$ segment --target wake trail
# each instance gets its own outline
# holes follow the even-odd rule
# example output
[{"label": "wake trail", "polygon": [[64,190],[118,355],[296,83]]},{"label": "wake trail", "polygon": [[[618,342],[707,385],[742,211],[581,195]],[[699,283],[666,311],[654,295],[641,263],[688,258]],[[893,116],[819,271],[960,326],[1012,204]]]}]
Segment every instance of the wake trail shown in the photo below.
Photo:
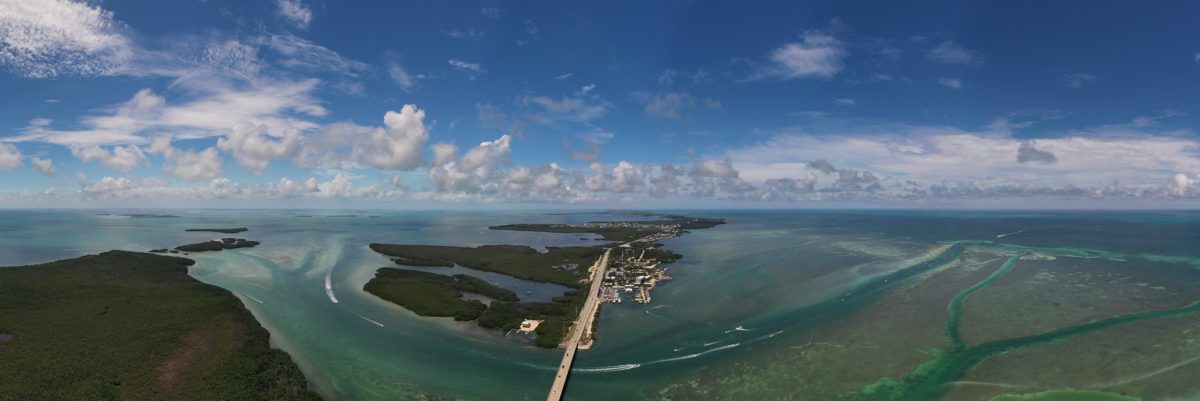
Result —
[{"label": "wake trail", "polygon": [[243,293],[245,296],[261,304],[265,304],[265,302],[251,295]]},{"label": "wake trail", "polygon": [[327,295],[331,302],[335,304],[339,303],[339,302],[334,293],[332,287],[332,274],[333,268],[330,269],[325,276],[324,283],[325,291]]},{"label": "wake trail", "polygon": [[357,316],[363,319],[380,327],[385,327],[385,325],[379,322],[366,317],[360,314],[355,313]]},{"label": "wake trail", "polygon": [[1096,386],[1100,388],[1114,387],[1128,384],[1162,374],[1190,364],[1200,359],[1200,356],[1196,356],[1168,366],[1155,370],[1138,375],[1124,378],[1114,382]]},{"label": "wake trail", "polygon": [[696,358],[711,353],[740,346],[742,343],[734,343],[722,346],[696,353],[681,356],[662,359],[640,363],[623,364],[588,368],[572,368],[572,372],[589,373],[600,373],[622,371],[634,369],[645,366],[665,363]]}]

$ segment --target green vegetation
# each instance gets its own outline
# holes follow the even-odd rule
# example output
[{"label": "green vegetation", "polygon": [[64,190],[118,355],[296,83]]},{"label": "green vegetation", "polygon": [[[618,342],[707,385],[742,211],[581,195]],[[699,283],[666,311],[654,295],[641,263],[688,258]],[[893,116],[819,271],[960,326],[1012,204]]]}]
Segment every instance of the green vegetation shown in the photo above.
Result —
[{"label": "green vegetation", "polygon": [[991,399],[991,401],[1139,401],[1138,399],[1110,393],[1092,391],[1070,390],[1053,390],[1034,394],[1018,395],[1007,394],[998,396]]},{"label": "green vegetation", "polygon": [[660,220],[642,221],[593,222],[585,224],[512,224],[488,227],[495,230],[524,231],[559,233],[589,233],[596,234],[610,241],[628,242],[666,231],[669,227],[674,226],[684,230],[709,228],[725,223],[724,219],[701,218],[673,215],[660,215]]},{"label": "green vegetation", "polygon": [[478,324],[483,327],[507,331],[518,328],[523,319],[542,320],[535,332],[537,346],[545,348],[552,348],[558,346],[565,338],[568,330],[578,315],[587,295],[585,291],[574,290],[555,298],[550,302],[493,302],[479,319]]},{"label": "green vegetation", "polygon": [[217,251],[228,249],[245,248],[257,246],[261,243],[257,241],[251,241],[239,238],[223,238],[220,240],[215,240],[178,246],[175,249],[179,251],[188,252],[194,252]]},{"label": "green vegetation", "polygon": [[184,231],[191,232],[212,232],[219,233],[234,234],[248,231],[248,228],[242,227],[238,228],[210,228],[188,229]]},{"label": "green vegetation", "polygon": [[364,290],[381,298],[402,306],[422,316],[453,317],[457,320],[466,321],[474,320],[482,315],[487,307],[479,301],[462,299],[462,292],[479,294],[497,301],[517,302],[518,298],[514,292],[490,284],[483,280],[463,274],[451,276],[405,269],[383,268],[376,271],[376,276],[364,286]]},{"label": "green vegetation", "polygon": [[602,247],[569,247],[549,248],[547,253],[543,253],[526,246],[496,245],[487,245],[474,248],[467,247],[419,245],[405,245],[371,244],[371,249],[395,259],[420,261],[424,263],[442,263],[449,262],[473,269],[503,274],[527,280],[554,283],[576,288],[580,286],[579,280],[586,277],[586,268],[567,269],[562,266],[569,264],[580,266],[589,266],[604,253]]},{"label": "green vegetation", "polygon": [[307,390],[307,382],[286,353],[269,348],[268,333],[229,291],[199,282],[186,274],[190,259],[120,251],[112,252],[32,266],[0,268],[0,314],[7,341],[0,342],[0,400],[131,400],[154,399],[187,400],[319,400],[317,396]]},{"label": "green vegetation", "polygon": [[[517,329],[524,319],[543,320],[536,331],[536,344],[541,347],[552,348],[560,344],[586,298],[586,292],[572,290],[548,302],[518,302],[518,297],[512,291],[494,286],[483,280],[466,275],[444,275],[405,269],[383,268],[365,285],[364,290],[381,298],[402,306],[422,316],[451,317],[461,321],[476,320],[481,327],[505,331]],[[461,299],[464,292],[482,295],[492,299],[490,307],[478,301]]]},{"label": "green vegetation", "polygon": [[604,227],[574,226],[554,224],[510,224],[489,227],[490,229],[497,230],[541,232],[558,233],[591,233],[599,235],[607,240],[623,242],[632,241],[660,231],[656,229],[628,227]]}]

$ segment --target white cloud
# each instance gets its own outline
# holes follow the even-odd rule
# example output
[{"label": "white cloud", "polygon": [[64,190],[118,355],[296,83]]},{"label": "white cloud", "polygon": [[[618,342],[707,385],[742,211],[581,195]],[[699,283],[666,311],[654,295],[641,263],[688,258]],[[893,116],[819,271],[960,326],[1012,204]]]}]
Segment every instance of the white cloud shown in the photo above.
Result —
[{"label": "white cloud", "polygon": [[452,29],[447,31],[443,31],[448,37],[465,40],[480,41],[485,37],[485,32],[468,27],[464,29]]},{"label": "white cloud", "polygon": [[436,159],[435,164],[429,171],[428,178],[434,189],[439,192],[453,192],[476,193],[492,189],[488,187],[495,184],[489,182],[501,163],[506,162],[511,151],[511,136],[503,135],[494,141],[486,141],[469,150],[457,161],[453,160],[456,152],[456,147],[449,144],[438,144],[433,147]]},{"label": "white cloud", "polygon": [[412,90],[417,85],[417,77],[410,74],[400,65],[397,63],[391,63],[388,68],[389,77],[398,85],[407,92]]},{"label": "white cloud", "polygon": [[555,80],[565,80],[570,78],[574,75],[571,73],[565,73],[554,77]]},{"label": "white cloud", "polygon": [[788,80],[802,78],[831,78],[840,72],[844,66],[843,60],[848,53],[841,42],[833,36],[818,32],[809,32],[804,34],[801,41],[786,44],[772,51],[770,58],[772,64],[752,74],[750,80],[772,77]]},{"label": "white cloud", "polygon": [[945,41],[930,49],[926,53],[929,59],[939,62],[969,66],[979,66],[985,64],[985,59],[983,55],[973,50],[967,49],[951,41]]},{"label": "white cloud", "polygon": [[1172,178],[1168,186],[1170,195],[1177,197],[1185,197],[1196,196],[1197,191],[1200,186],[1200,177],[1194,178],[1189,178],[1185,173],[1176,173]]},{"label": "white cloud", "polygon": [[313,18],[311,10],[299,0],[276,0],[276,4],[278,8],[278,14],[290,23],[301,29],[307,29]]},{"label": "white cloud", "polygon": [[70,149],[74,156],[85,163],[89,162],[96,161],[109,168],[121,172],[129,172],[145,163],[147,158],[141,148],[135,145],[115,146],[109,149],[94,145],[89,146],[71,146]]},{"label": "white cloud", "polygon": [[687,93],[679,92],[673,93],[659,93],[655,94],[641,93],[635,93],[635,97],[647,103],[644,110],[646,113],[664,117],[677,119],[682,117],[686,111],[700,107],[710,110],[720,109],[721,105],[720,101],[708,98],[697,98]]},{"label": "white cloud", "polygon": [[498,7],[487,7],[479,9],[481,13],[485,16],[490,18],[497,19],[502,16],[501,11]]},{"label": "white cloud", "polygon": [[1064,84],[1071,88],[1081,88],[1095,81],[1098,77],[1093,74],[1083,73],[1067,74],[1063,79]]},{"label": "white cloud", "polygon": [[12,144],[0,143],[0,171],[15,169],[21,165],[22,158],[22,154],[18,148]]},{"label": "white cloud", "polygon": [[1145,128],[1155,126],[1162,120],[1167,118],[1183,116],[1187,114],[1174,110],[1168,109],[1149,115],[1136,117],[1130,123],[1133,127],[1140,128]]},{"label": "white cloud", "polygon": [[537,105],[546,113],[529,117],[540,123],[549,123],[559,119],[565,119],[578,122],[587,122],[601,117],[613,106],[597,94],[591,93],[596,85],[588,85],[575,92],[556,99],[546,96],[525,95],[520,98],[521,103],[528,105]]},{"label": "white cloud", "polygon": [[43,159],[37,156],[30,156],[30,162],[32,166],[44,175],[51,176],[55,174],[55,167],[52,159]]},{"label": "white cloud", "polygon": [[225,137],[218,139],[217,148],[230,152],[238,163],[245,167],[253,174],[258,175],[262,173],[272,160],[289,157],[295,154],[299,146],[299,130],[291,129],[285,131],[282,138],[276,140],[267,135],[268,130],[265,125],[256,125],[247,121],[243,121],[236,124],[230,133]]},{"label": "white cloud", "polygon": [[413,170],[422,164],[422,151],[429,136],[429,127],[424,124],[425,112],[413,105],[409,104],[403,106],[399,112],[389,111],[384,114],[384,127],[361,126],[351,123],[337,123],[328,125],[304,139],[297,161],[304,167],[321,166],[342,166],[356,163],[384,170]]},{"label": "white cloud", "polygon": [[477,75],[486,72],[481,65],[477,63],[467,62],[462,60],[456,59],[451,59],[447,61],[451,66],[458,70],[471,72]]},{"label": "white cloud", "polygon": [[[860,181],[868,171],[875,176],[881,188],[876,196],[909,197],[959,196],[970,193],[1001,196],[1059,195],[1066,196],[1150,196],[1163,193],[1166,179],[1178,172],[1200,171],[1200,161],[1194,157],[1194,149],[1200,148],[1200,142],[1188,138],[1132,132],[1116,133],[1081,132],[1060,137],[1036,139],[1036,145],[995,131],[970,131],[944,127],[910,126],[863,126],[850,124],[782,133],[765,142],[727,153],[747,181],[756,184],[771,179],[799,179],[814,174],[823,178],[816,183],[815,192],[837,188],[836,183],[852,178]],[[828,159],[833,165],[854,167],[859,173],[842,177],[842,173],[851,170],[816,169],[809,161]],[[822,135],[825,129],[840,135]]]},{"label": "white cloud", "polygon": [[176,82],[177,87],[185,91],[192,100],[170,105],[165,98],[148,89],[139,90],[133,98],[102,113],[82,118],[85,129],[72,131],[39,129],[9,139],[16,141],[40,141],[65,145],[140,144],[149,142],[146,136],[150,134],[170,134],[182,139],[191,139],[224,135],[238,121],[246,120],[266,125],[273,131],[282,131],[288,128],[307,129],[315,128],[316,124],[298,118],[324,116],[327,112],[312,95],[319,82],[314,79],[296,82],[282,81],[262,81],[239,85],[224,79],[209,77],[197,77]]},{"label": "white cloud", "polygon": [[278,62],[286,67],[309,72],[331,72],[351,76],[357,76],[371,71],[372,67],[368,64],[347,58],[328,48],[290,34],[278,34],[262,40],[266,43],[267,48],[280,54],[284,58]]},{"label": "white cloud", "polygon": [[123,32],[124,26],[114,19],[112,13],[90,4],[65,0],[0,0],[0,50],[0,64],[7,65],[20,75],[37,78],[44,78],[65,75],[107,75],[119,70],[129,59],[134,51],[132,43]]},{"label": "white cloud", "polygon": [[855,99],[849,98],[834,98],[831,102],[836,105],[848,107],[856,107],[857,103]]},{"label": "white cloud", "polygon": [[937,80],[937,84],[944,86],[954,89],[961,89],[963,85],[961,81],[955,78],[941,78]]},{"label": "white cloud", "polygon": [[156,138],[148,149],[149,153],[160,154],[164,157],[163,172],[188,180],[215,179],[221,177],[222,160],[216,148],[210,147],[199,151],[176,148],[171,145],[171,138],[163,136]]}]

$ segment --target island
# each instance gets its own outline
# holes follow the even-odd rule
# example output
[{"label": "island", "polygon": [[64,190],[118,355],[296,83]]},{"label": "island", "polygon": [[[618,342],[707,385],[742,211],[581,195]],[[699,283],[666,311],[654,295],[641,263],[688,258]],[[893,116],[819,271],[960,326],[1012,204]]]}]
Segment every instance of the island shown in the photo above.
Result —
[{"label": "island", "polygon": [[235,234],[248,231],[248,228],[244,227],[237,228],[204,228],[186,229],[185,232],[209,232],[229,234]]},{"label": "island", "polygon": [[257,246],[261,243],[257,241],[252,241],[240,238],[222,238],[203,242],[178,246],[174,250],[185,252],[195,252],[218,251],[227,249],[246,248]]},{"label": "island", "polygon": [[[569,234],[590,233],[618,243],[588,246],[548,247],[544,253],[528,246],[488,245],[472,247],[428,245],[370,244],[372,250],[388,257],[398,265],[436,267],[460,267],[502,274],[525,280],[559,284],[572,289],[548,302],[524,302],[510,291],[466,275],[451,275],[387,267],[378,270],[375,277],[364,286],[365,291],[423,316],[450,317],[463,321],[475,321],[481,327],[509,332],[514,330],[535,335],[535,345],[547,348],[559,347],[579,323],[584,327],[580,348],[589,348],[595,336],[593,320],[598,316],[598,306],[586,311],[584,306],[608,302],[620,303],[627,296],[635,302],[650,303],[652,291],[658,283],[670,279],[663,265],[677,260],[683,256],[663,249],[658,241],[677,237],[692,229],[710,228],[726,222],[722,219],[702,218],[672,215],[657,215],[658,220],[597,222],[570,224],[516,224],[488,227],[495,230],[534,231]],[[593,292],[594,301],[589,301],[589,290],[598,285]]]},{"label": "island", "polygon": [[309,388],[306,380],[287,354],[270,346],[268,333],[230,291],[200,282],[187,274],[191,259],[122,251],[109,252],[37,265],[0,268],[0,362],[0,398],[16,400],[59,399],[278,400],[320,400]]}]

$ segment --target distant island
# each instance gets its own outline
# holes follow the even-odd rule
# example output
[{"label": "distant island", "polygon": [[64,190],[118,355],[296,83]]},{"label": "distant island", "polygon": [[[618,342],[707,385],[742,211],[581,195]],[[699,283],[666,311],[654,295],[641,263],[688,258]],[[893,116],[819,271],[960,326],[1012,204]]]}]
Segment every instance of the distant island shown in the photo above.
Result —
[{"label": "distant island", "polygon": [[[657,282],[671,279],[659,265],[673,262],[683,256],[661,249],[657,241],[677,237],[691,229],[709,228],[726,222],[722,219],[702,218],[662,214],[658,220],[601,222],[573,224],[516,224],[488,227],[495,230],[534,231],[557,233],[591,233],[621,244],[562,247],[548,247],[545,253],[527,246],[493,245],[470,247],[423,245],[370,244],[371,249],[390,258],[398,265],[442,267],[461,266],[472,269],[502,274],[525,280],[559,284],[573,289],[547,302],[523,302],[512,292],[467,275],[447,275],[388,267],[380,269],[364,287],[365,291],[406,308],[421,316],[450,317],[463,321],[475,321],[482,327],[506,331],[518,330],[535,334],[535,345],[547,348],[557,347],[567,338],[588,299],[588,290],[594,269],[607,268],[601,283],[598,302],[622,302],[622,293],[631,295],[635,302],[650,303],[650,294]],[[590,346],[593,337],[591,320],[587,320],[583,348]],[[463,299],[466,293],[489,298],[489,305],[473,299]],[[607,252],[615,256],[608,259],[608,266],[601,267],[602,256]]]},{"label": "distant island", "polygon": [[320,400],[318,396],[308,390],[307,381],[286,353],[269,347],[268,334],[232,293],[218,287],[202,283],[188,275],[191,259],[121,251],[109,252],[37,265],[0,268],[0,379],[0,399],[160,399],[183,400]]},{"label": "distant island", "polygon": [[186,252],[195,252],[218,251],[227,249],[246,248],[253,247],[259,245],[260,241],[252,241],[240,238],[222,238],[198,243],[176,246],[174,250]]},{"label": "distant island", "polygon": [[230,234],[235,234],[248,231],[248,228],[242,227],[238,228],[203,228],[187,229],[184,231],[191,232],[210,232]]}]

